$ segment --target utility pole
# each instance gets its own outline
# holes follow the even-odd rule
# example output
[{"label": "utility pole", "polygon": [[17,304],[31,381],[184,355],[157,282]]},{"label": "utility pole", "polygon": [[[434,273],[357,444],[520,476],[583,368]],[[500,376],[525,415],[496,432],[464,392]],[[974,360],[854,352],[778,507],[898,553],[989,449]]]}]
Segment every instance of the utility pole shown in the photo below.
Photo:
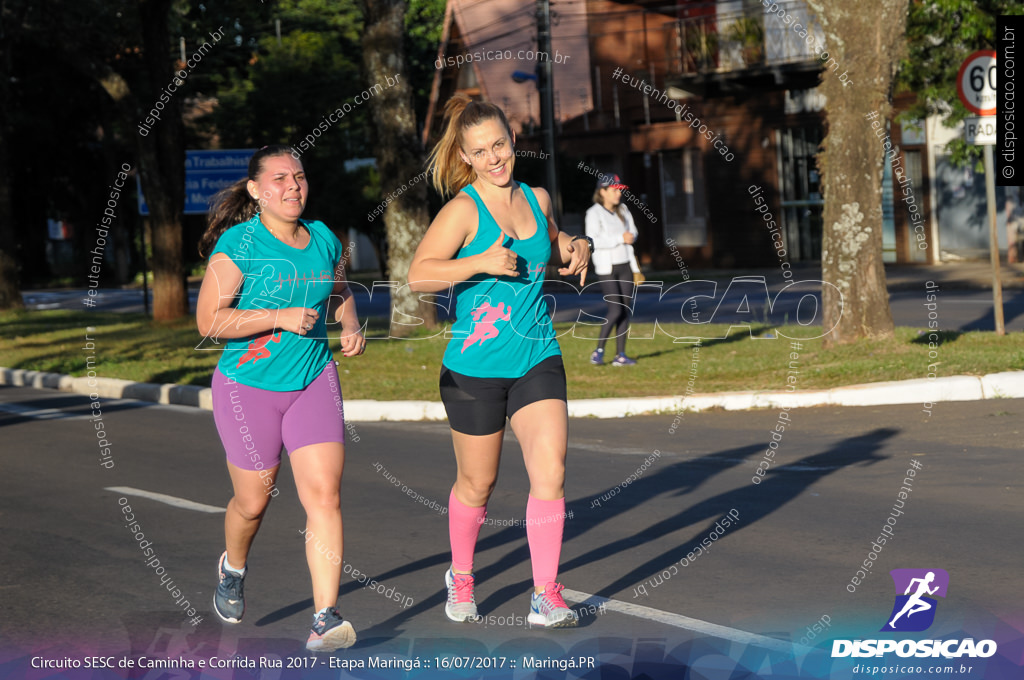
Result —
[{"label": "utility pole", "polygon": [[546,160],[547,189],[551,196],[555,222],[560,222],[562,214],[562,203],[558,180],[555,153],[554,89],[552,76],[550,4],[549,0],[537,0],[536,5],[538,32],[538,51],[544,58],[538,64],[537,72],[542,126],[542,148],[548,154]]}]

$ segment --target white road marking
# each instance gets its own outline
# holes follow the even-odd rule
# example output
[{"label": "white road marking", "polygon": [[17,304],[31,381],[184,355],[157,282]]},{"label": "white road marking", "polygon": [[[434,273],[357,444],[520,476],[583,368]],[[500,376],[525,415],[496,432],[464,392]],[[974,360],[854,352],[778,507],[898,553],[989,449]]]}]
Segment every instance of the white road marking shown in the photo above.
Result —
[{"label": "white road marking", "polygon": [[715,624],[673,613],[631,603],[617,601],[579,591],[564,589],[561,594],[568,600],[593,606],[604,604],[605,609],[628,615],[719,638],[785,653],[807,653],[809,649],[797,644]]},{"label": "white road marking", "polygon": [[137,489],[130,487],[106,487],[105,490],[116,492],[128,496],[137,496],[146,498],[167,504],[175,507],[213,514],[226,512],[225,508],[208,505],[164,494]]},{"label": "white road marking", "polygon": [[18,415],[41,420],[79,418],[86,417],[81,414],[69,413],[60,409],[45,408],[45,409],[13,403],[0,403],[0,412],[8,413],[14,415]]},{"label": "white road marking", "polygon": [[[74,407],[87,406],[84,412],[77,413],[62,409],[44,408],[39,408],[35,406],[13,402],[0,403],[0,413],[7,413],[40,420],[65,419],[76,419],[81,420],[94,419],[93,413],[89,406],[90,402],[86,395],[80,395],[72,393],[62,393],[62,395],[75,396],[86,396],[85,401],[74,405]],[[133,400],[109,398],[103,398],[101,402],[102,406],[107,409],[123,404],[133,403]],[[192,407],[181,407],[188,409],[188,413],[198,410]]]}]

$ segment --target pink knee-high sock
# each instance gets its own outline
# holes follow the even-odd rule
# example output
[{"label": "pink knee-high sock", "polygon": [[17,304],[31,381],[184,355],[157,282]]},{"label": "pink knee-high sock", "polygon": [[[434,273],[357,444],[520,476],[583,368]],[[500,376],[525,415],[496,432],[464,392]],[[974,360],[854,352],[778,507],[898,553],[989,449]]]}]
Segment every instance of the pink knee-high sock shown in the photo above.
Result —
[{"label": "pink knee-high sock", "polygon": [[472,572],[475,546],[480,529],[486,515],[486,505],[478,507],[469,507],[460,502],[456,497],[453,488],[449,500],[449,529],[453,570],[463,572]]},{"label": "pink knee-high sock", "polygon": [[527,536],[531,557],[534,585],[541,588],[556,580],[560,557],[565,517],[565,497],[555,500],[538,500],[531,495],[528,499],[526,512]]}]

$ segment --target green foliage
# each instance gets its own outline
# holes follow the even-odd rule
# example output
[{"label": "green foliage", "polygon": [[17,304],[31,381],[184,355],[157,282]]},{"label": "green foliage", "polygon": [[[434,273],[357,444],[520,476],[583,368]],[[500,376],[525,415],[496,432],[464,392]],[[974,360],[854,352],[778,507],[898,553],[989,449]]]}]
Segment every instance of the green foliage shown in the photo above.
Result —
[{"label": "green foliage", "polygon": [[[321,219],[339,233],[355,227],[374,238],[383,221],[368,222],[365,215],[382,200],[376,170],[345,171],[345,160],[372,158],[372,119],[368,103],[355,104],[352,99],[367,88],[362,66],[363,17],[358,0],[280,0],[261,2],[169,0],[169,42],[161,52],[176,70],[189,68],[181,59],[182,38],[186,60],[203,51],[173,95],[186,111],[185,148],[251,148],[277,142],[298,144],[332,113],[349,103],[352,108],[315,139],[316,146],[301,157],[310,177],[311,193],[306,217]],[[18,131],[6,138],[8,156],[19,170],[12,179],[11,193],[20,197],[13,207],[24,280],[40,285],[59,272],[50,272],[45,257],[45,219],[57,216],[73,223],[76,253],[92,248],[90,226],[102,212],[112,178],[123,161],[138,169],[136,122],[143,119],[168,83],[149,76],[144,64],[139,3],[126,0],[55,0],[49,3],[5,0],[0,32],[8,58],[0,61],[8,129]],[[406,14],[407,52],[418,117],[421,121],[426,111],[445,8],[445,0],[412,0]],[[127,85],[130,115],[119,109],[97,80],[111,68]],[[138,234],[133,190],[121,193],[120,228]],[[187,229],[183,251],[192,255],[201,226]],[[223,37],[215,41],[211,33],[223,30]],[[193,118],[197,108],[209,113]],[[167,118],[154,128],[158,135]]]},{"label": "green foliage", "polygon": [[[1024,5],[1017,0],[911,0],[907,26],[907,54],[900,64],[896,79],[896,93],[917,93],[917,99],[914,105],[897,118],[902,122],[917,119],[922,120],[931,114],[951,113],[943,124],[952,128],[966,117],[975,116],[960,101],[956,91],[956,76],[961,63],[972,51],[995,48],[996,15],[1024,15]],[[946,145],[953,164],[960,166],[980,161],[981,149],[958,138]]]},{"label": "green foliage", "polygon": [[[301,153],[310,181],[310,198],[305,216],[323,220],[338,233],[357,228],[378,244],[383,242],[383,220],[367,221],[366,214],[382,201],[378,173],[370,167],[346,172],[345,160],[373,158],[371,106],[365,101],[368,86],[362,69],[362,40],[363,21],[359,3],[354,0],[283,0],[274,4],[254,5],[238,9],[238,3],[212,3],[189,11],[197,35],[223,25],[231,30],[232,47],[223,51],[225,57],[204,79],[205,91],[217,98],[217,108],[198,122],[197,135],[218,135],[222,148],[248,148],[278,142],[297,146],[306,139],[315,146]],[[418,116],[422,121],[428,103],[445,6],[444,0],[414,0],[406,14],[407,48],[410,71],[406,79],[413,84]],[[281,23],[281,39],[276,37],[276,23]],[[225,12],[230,5],[235,16]]]},{"label": "green foliage", "polygon": [[409,82],[413,88],[414,107],[421,130],[424,122],[435,72],[435,65],[443,30],[443,21],[445,12],[446,0],[411,0],[405,14],[406,44],[406,59],[409,70]]}]

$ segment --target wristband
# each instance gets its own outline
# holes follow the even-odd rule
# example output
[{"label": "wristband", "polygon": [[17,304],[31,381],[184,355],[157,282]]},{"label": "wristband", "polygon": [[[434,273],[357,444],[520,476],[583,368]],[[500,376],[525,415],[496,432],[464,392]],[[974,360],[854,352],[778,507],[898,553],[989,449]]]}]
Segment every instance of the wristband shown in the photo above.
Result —
[{"label": "wristband", "polygon": [[588,244],[591,256],[594,252],[594,243],[592,238],[588,236],[584,235],[577,235],[572,238],[570,242],[572,243],[578,240],[586,240]]}]

